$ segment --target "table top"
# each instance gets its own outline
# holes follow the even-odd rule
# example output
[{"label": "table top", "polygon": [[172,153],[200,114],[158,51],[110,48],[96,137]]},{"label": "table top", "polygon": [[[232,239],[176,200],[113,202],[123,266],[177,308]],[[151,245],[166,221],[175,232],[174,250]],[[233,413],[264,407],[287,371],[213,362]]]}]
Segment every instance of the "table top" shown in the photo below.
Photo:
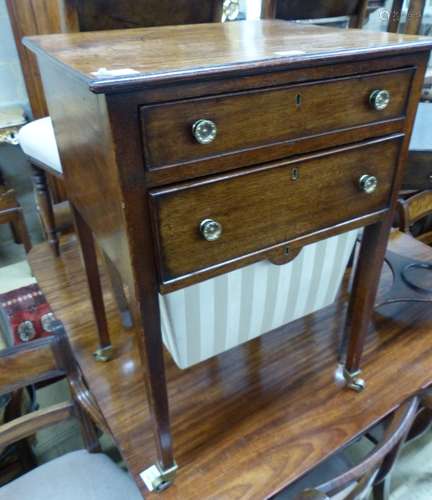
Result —
[{"label": "table top", "polygon": [[38,36],[24,39],[25,45],[35,52],[45,54],[70,70],[86,82],[94,92],[103,92],[118,86],[135,84],[139,85],[202,78],[207,78],[214,74],[233,75],[256,73],[265,69],[282,69],[309,65],[317,62],[326,63],[348,60],[354,56],[358,57],[432,49],[432,38],[397,34],[314,26],[278,20],[261,20],[179,26],[170,26],[98,32],[74,33]]},{"label": "table top", "polygon": [[[334,381],[338,347],[345,314],[345,300],[342,296],[334,305],[184,371],[178,369],[166,352],[167,376],[175,454],[179,469],[174,485],[162,494],[163,498],[187,499],[210,498],[249,499],[264,498],[281,489],[350,441],[412,394],[432,383],[432,309],[429,304],[400,304],[385,306],[375,313],[368,338],[363,367],[368,386],[361,394],[342,388]],[[138,474],[155,462],[154,445],[136,341],[133,331],[123,331],[104,277],[109,324],[114,346],[114,359],[106,364],[94,362],[92,355],[98,341],[76,242],[71,241],[63,246],[61,259],[52,256],[46,243],[32,248],[30,259],[34,274],[58,318],[63,321],[84,374],[107,420],[116,442],[132,474],[148,498],[161,498],[161,494],[147,494]],[[393,248],[414,257],[432,260],[430,248],[406,236],[401,236],[391,243]],[[382,280],[382,289],[389,286],[388,272]]]}]

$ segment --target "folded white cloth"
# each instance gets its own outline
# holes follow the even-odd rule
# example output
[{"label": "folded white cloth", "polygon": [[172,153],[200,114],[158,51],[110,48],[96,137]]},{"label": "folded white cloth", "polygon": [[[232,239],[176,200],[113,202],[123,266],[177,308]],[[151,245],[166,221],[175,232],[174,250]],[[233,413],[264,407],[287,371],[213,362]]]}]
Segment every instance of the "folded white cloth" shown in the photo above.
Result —
[{"label": "folded white cloth", "polygon": [[52,122],[50,116],[45,118],[34,120],[21,128],[18,135],[18,141],[24,153],[29,156],[55,170],[60,174],[63,172],[53,128]]}]

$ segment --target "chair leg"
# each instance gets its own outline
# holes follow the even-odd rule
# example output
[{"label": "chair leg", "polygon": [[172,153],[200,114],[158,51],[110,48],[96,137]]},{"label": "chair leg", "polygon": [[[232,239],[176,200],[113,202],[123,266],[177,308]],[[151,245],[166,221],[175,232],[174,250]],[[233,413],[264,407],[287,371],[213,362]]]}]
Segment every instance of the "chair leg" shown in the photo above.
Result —
[{"label": "chair leg", "polygon": [[125,329],[129,329],[133,327],[133,322],[131,313],[129,309],[129,305],[124,291],[123,282],[121,278],[120,274],[115,266],[111,260],[105,252],[101,251],[105,266],[107,272],[110,280],[113,293],[118,309],[120,313],[122,324]]},{"label": "chair leg", "polygon": [[94,354],[97,361],[108,361],[111,357],[112,348],[110,339],[103,298],[102,289],[98,267],[96,250],[93,235],[91,230],[78,211],[71,202],[71,207],[77,233],[81,248],[83,264],[85,269],[90,296],[96,323],[99,342],[99,346]]},{"label": "chair leg", "polygon": [[15,215],[15,220],[11,221],[10,225],[13,233],[15,242],[18,243],[23,244],[25,249],[26,253],[29,253],[31,249],[31,242],[26,225],[21,207],[17,211]]},{"label": "chair leg", "polygon": [[388,500],[390,496],[390,475],[389,475],[384,478],[384,480],[373,486],[372,496],[373,500]]},{"label": "chair leg", "polygon": [[[15,447],[21,464],[23,472],[28,472],[37,466],[36,460],[29,442],[29,437],[15,443]],[[22,407],[24,389],[20,389],[11,393],[11,399],[6,408],[4,414],[4,422],[7,423],[12,421],[19,417],[23,416]]]},{"label": "chair leg", "polygon": [[16,244],[22,244],[23,242],[21,240],[14,223],[12,221],[9,225],[12,233],[13,239]]},{"label": "chair leg", "polygon": [[78,403],[76,403],[76,409],[77,415],[80,425],[81,432],[83,439],[85,448],[91,453],[97,453],[101,451],[101,449],[97,433],[97,429],[94,423],[90,418],[83,408],[82,409]]},{"label": "chair leg", "polygon": [[37,208],[41,219],[42,225],[50,245],[56,257],[60,255],[58,235],[56,229],[54,214],[51,196],[49,190],[45,171],[37,166],[32,165],[33,171],[33,175],[32,177],[36,201]]}]

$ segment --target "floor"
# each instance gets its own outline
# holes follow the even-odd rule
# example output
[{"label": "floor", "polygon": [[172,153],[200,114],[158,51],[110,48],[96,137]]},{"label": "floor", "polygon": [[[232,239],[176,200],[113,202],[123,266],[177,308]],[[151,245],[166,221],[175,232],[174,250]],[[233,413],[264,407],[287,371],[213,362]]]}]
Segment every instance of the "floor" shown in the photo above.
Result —
[{"label": "floor", "polygon": [[[393,474],[391,500],[432,500],[432,434],[430,430],[426,435],[405,447]],[[30,178],[31,172],[30,167],[18,149],[12,146],[1,146],[0,155],[0,166],[7,183],[17,191],[19,199],[24,209],[26,220],[34,245],[42,240],[42,234],[34,203]],[[0,293],[27,285],[35,282],[25,258],[25,253],[21,247],[13,243],[9,228],[3,225],[0,229]],[[82,447],[82,442],[77,424],[73,421],[39,433],[35,442],[35,450],[38,460],[42,463],[62,454]],[[62,381],[38,391],[37,398],[41,407],[61,401],[68,397],[68,389],[66,383]],[[120,464],[121,458],[111,439],[106,435],[102,435],[101,440],[103,450]]]}]

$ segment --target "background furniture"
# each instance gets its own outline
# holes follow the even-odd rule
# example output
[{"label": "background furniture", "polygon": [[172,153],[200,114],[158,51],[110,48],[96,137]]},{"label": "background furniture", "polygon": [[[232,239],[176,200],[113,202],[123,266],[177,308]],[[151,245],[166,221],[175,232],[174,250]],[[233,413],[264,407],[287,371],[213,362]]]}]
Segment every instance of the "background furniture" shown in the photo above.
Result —
[{"label": "background furniture", "polygon": [[[414,225],[419,221],[427,219],[432,213],[432,190],[423,190],[405,199],[401,198],[398,204],[398,223],[401,230],[408,234],[412,234],[411,232]],[[415,237],[429,246],[432,244],[432,230],[427,230]]]},{"label": "background furniture", "polygon": [[[6,187],[2,172],[0,169],[0,224],[9,223],[13,235],[14,241],[18,244],[24,244],[27,253],[30,250],[31,246],[29,237],[24,218],[22,209],[17,200],[15,191]],[[17,145],[17,136],[19,129],[26,121],[23,115],[22,109],[18,106],[11,106],[0,110],[0,143]]]},{"label": "background furniture", "polygon": [[349,26],[353,28],[362,28],[367,12],[368,4],[368,0],[328,0],[324,2],[317,2],[313,0],[263,0],[262,5],[262,18],[275,18],[289,20],[304,20],[328,18],[349,17]]},{"label": "background furniture", "polygon": [[[281,20],[150,29],[42,37],[25,41],[38,55],[75,218],[87,268],[98,269],[90,243],[94,237],[112,261],[129,290],[148,387],[148,402],[152,411],[157,454],[156,464],[143,474],[150,487],[165,488],[175,473],[163,356],[158,293],[166,294],[262,259],[287,263],[304,245],[366,225],[348,313],[347,328],[349,339],[344,374],[348,386],[359,391],[364,387],[358,376],[364,341],[368,329],[412,125],[423,81],[430,40],[354,30],[345,32],[343,47],[335,29],[289,24]],[[301,54],[286,53],[286,47],[301,47]],[[131,68],[128,75],[117,68]]]},{"label": "background furniture", "polygon": [[137,2],[133,0],[111,1],[39,0],[7,0],[7,5],[22,67],[33,116],[36,120],[23,129],[20,135],[20,143],[34,169],[33,180],[37,205],[44,231],[54,252],[59,255],[59,244],[58,233],[73,226],[63,178],[62,166],[59,159],[51,121],[49,116],[41,80],[34,56],[23,46],[21,41],[24,36],[53,33],[104,30],[150,26],[212,22],[221,20],[223,0],[183,0],[173,3],[167,0],[148,0]]},{"label": "background furniture", "polygon": [[388,483],[385,483],[398,456],[400,450],[415,420],[419,406],[419,398],[415,396],[404,403],[381,423],[376,424],[375,428],[379,426],[381,435],[374,444],[374,448],[356,463],[352,463],[343,451],[331,457],[298,481],[274,497],[274,500],[298,500],[302,499],[317,500],[355,500],[361,498],[369,498],[372,492],[373,500],[383,500],[388,498]]},{"label": "background furniture", "polygon": [[26,120],[23,113],[23,109],[19,106],[9,106],[4,108],[0,108],[0,144],[3,143],[15,145],[19,144],[18,143],[17,138],[17,134],[21,126],[23,126],[26,122]]},{"label": "background furniture", "polygon": [[[193,500],[209,496],[248,499],[265,498],[277,493],[347,445],[411,396],[432,384],[432,309],[429,304],[396,304],[387,306],[374,314],[365,349],[364,369],[368,379],[368,390],[358,394],[344,390],[334,382],[337,353],[344,326],[346,295],[342,295],[332,306],[186,370],[179,370],[168,353],[164,353],[169,391],[173,438],[177,459],[180,465],[175,483],[162,494],[168,499],[187,498]],[[123,334],[113,299],[108,295],[106,304],[113,344],[118,346],[116,356],[108,363],[94,363],[92,354],[96,343],[90,302],[81,296],[86,279],[80,260],[78,244],[66,246],[61,260],[54,258],[45,242],[33,248],[30,254],[32,269],[55,313],[66,325],[74,352],[126,463],[145,499],[160,498],[160,494],[148,492],[140,476],[156,459],[153,443],[151,412],[146,400],[144,375],[141,368],[138,343]],[[430,248],[409,236],[395,232],[389,245],[393,251],[432,263]],[[392,279],[388,269],[384,268],[380,288],[383,294],[390,286]],[[102,277],[105,287],[109,282],[105,272]]]},{"label": "background furniture", "polygon": [[[25,438],[18,441],[8,446],[0,448],[0,486],[33,469],[36,465],[34,456],[29,439]],[[0,424],[6,424],[34,409],[35,401],[35,392],[33,388],[28,388],[14,391],[10,394],[5,394],[0,397]]]},{"label": "background furniture", "polygon": [[[402,185],[402,189],[407,190],[418,190],[429,189],[432,185],[432,136],[430,132],[432,125],[432,103],[428,102],[420,102],[418,109],[408,156],[405,175]],[[420,32],[424,10],[426,5],[426,0],[410,0],[408,7],[407,20],[404,27],[404,33],[409,34],[417,34]],[[403,4],[403,0],[393,0],[392,13],[389,20],[388,30],[391,32],[396,32],[400,31],[401,12]]]},{"label": "background furniture", "polygon": [[23,244],[26,252],[28,253],[31,248],[31,242],[27,230],[22,209],[16,198],[15,193],[13,189],[8,189],[5,185],[0,183],[0,224],[9,224],[11,228],[15,242],[18,244]]},{"label": "background furniture", "polygon": [[72,400],[35,411],[0,426],[0,447],[5,446],[34,434],[38,430],[73,416],[79,418],[84,442],[88,451],[76,451],[51,461],[0,488],[0,499],[23,498],[30,497],[35,500],[59,499],[72,500],[86,496],[97,499],[140,498],[138,491],[126,473],[112,463],[108,457],[100,453],[96,433],[90,415],[97,418],[98,422],[104,423],[104,419],[84,384],[71,350],[63,326],[58,322],[52,336],[15,347],[5,349],[0,352],[1,365],[0,370],[0,394],[5,394],[38,382],[46,381],[59,376],[67,376],[72,394]]}]

